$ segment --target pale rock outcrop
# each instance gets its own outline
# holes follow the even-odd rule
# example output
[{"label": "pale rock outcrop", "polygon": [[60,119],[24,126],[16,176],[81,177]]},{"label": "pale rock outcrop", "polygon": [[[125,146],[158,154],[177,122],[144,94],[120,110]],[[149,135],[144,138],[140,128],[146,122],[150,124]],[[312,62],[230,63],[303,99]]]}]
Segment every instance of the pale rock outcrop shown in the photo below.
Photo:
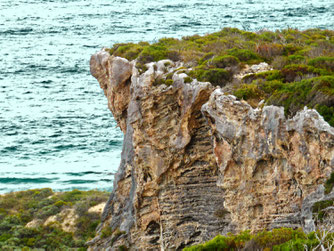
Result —
[{"label": "pale rock outcrop", "polygon": [[274,69],[271,66],[264,62],[262,62],[262,63],[254,65],[248,66],[250,65],[245,65],[243,69],[238,73],[234,75],[234,78],[238,80],[240,80],[249,75],[255,74],[272,70]]},{"label": "pale rock outcrop", "polygon": [[[135,66],[136,62],[129,62],[125,59],[111,56],[105,50],[92,56],[91,61],[91,73],[99,82],[108,100],[108,105],[124,134],[122,157],[118,172],[115,176],[113,192],[105,207],[96,237],[88,243],[91,250],[115,250],[123,244],[132,250],[173,250],[208,240],[219,234],[246,229],[256,231],[266,227],[270,228],[285,226],[313,228],[307,220],[310,215],[311,204],[326,197],[321,189],[321,185],[334,169],[334,130],[313,110],[303,110],[292,119],[286,120],[282,108],[272,106],[254,109],[245,102],[236,100],[234,96],[225,95],[219,88],[215,89],[210,83],[202,83],[195,80],[190,83],[184,83],[184,74],[173,73],[173,85],[156,84],[155,79],[164,77],[179,67],[176,63],[163,61],[147,64],[148,70],[141,74]],[[108,229],[111,229],[112,235],[106,235]]]},{"label": "pale rock outcrop", "polygon": [[285,119],[283,107],[266,106],[261,109],[254,109],[245,102],[238,101],[234,96],[226,96],[218,89],[212,93],[209,101],[201,108],[207,118],[213,132],[213,146],[219,168],[219,177],[217,185],[224,188],[225,206],[231,213],[232,220],[237,226],[237,230],[244,230],[249,229],[256,231],[274,226],[297,227],[305,225],[304,219],[297,214],[301,212],[304,199],[318,190],[318,185],[323,184],[333,171],[334,155],[334,131],[315,110],[304,109],[291,119]]},{"label": "pale rock outcrop", "polygon": [[101,203],[89,208],[88,211],[88,213],[93,213],[102,214],[102,212],[106,204],[107,203],[103,202]]},{"label": "pale rock outcrop", "polygon": [[[76,213],[74,208],[67,208],[69,209],[64,209],[59,213],[55,215],[53,215],[49,217],[44,221],[43,226],[46,226],[52,224],[59,224],[59,225],[63,231],[68,232],[72,232],[73,234],[76,230],[76,220],[79,218],[77,214]],[[33,223],[34,221],[30,222]]]}]

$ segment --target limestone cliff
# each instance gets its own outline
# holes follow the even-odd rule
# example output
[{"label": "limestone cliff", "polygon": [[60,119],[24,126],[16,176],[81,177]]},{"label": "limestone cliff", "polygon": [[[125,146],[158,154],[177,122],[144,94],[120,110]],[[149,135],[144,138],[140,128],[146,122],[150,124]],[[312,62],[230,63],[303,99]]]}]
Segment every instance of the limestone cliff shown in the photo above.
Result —
[{"label": "limestone cliff", "polygon": [[[315,110],[303,110],[290,119],[286,119],[282,108],[271,106],[253,108],[244,101],[239,101],[233,96],[224,94],[223,90],[206,82],[186,81],[187,75],[178,69],[183,65],[167,60],[147,64],[147,70],[141,74],[134,61],[130,62],[123,58],[111,56],[108,52],[102,51],[92,56],[90,64],[92,74],[99,82],[108,100],[108,105],[124,135],[122,158],[114,183],[114,189],[104,211],[101,224],[94,239],[88,243],[92,250],[109,249],[125,246],[131,249],[150,250],[180,249],[186,246],[208,240],[217,235],[247,229],[255,231],[265,228],[273,228],[282,226],[303,227],[308,231],[314,228],[311,210],[313,202],[334,197],[334,193],[324,194],[323,183],[334,170],[334,129],[327,124]],[[157,84],[157,79],[164,78],[172,72],[172,85]]]}]

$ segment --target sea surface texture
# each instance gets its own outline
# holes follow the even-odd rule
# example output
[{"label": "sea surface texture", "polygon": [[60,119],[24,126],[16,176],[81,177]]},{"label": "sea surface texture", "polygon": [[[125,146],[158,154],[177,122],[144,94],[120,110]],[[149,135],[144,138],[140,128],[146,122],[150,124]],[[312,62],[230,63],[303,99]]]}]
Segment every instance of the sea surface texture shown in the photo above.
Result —
[{"label": "sea surface texture", "polygon": [[96,189],[111,190],[113,177],[119,165],[123,137],[107,107],[107,101],[97,82],[89,73],[89,56],[104,47],[108,47],[115,43],[146,41],[153,42],[163,37],[177,37],[214,32],[226,27],[235,27],[248,30],[296,28],[303,29],[311,28],[334,29],[334,0],[319,0],[213,1],[191,0],[182,1],[144,0],[101,0],[97,1],[73,0],[0,0],[0,193],[34,188],[50,187],[56,190],[85,189]]}]

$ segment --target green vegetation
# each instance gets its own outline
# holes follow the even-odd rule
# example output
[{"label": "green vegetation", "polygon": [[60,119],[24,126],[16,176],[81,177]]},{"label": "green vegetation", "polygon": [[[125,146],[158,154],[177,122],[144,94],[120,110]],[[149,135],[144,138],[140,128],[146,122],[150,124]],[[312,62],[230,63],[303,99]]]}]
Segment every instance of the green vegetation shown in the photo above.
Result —
[{"label": "green vegetation", "polygon": [[204,82],[209,82],[215,85],[221,86],[225,85],[227,81],[231,80],[232,75],[230,71],[224,69],[218,68],[211,68],[204,66],[200,66],[195,68],[195,70],[189,72],[189,76],[190,76]]},{"label": "green vegetation", "polygon": [[[108,193],[99,191],[83,191],[75,190],[68,192],[54,193],[50,188],[45,189],[36,189],[6,194],[0,197],[0,250],[8,250],[30,248],[39,248],[51,250],[58,249],[69,249],[86,250],[85,242],[95,236],[95,230],[100,222],[100,214],[88,211],[88,209],[107,200],[108,198]],[[61,214],[67,210],[74,210],[75,214],[78,216],[74,223],[73,231],[64,232],[62,224],[66,215]],[[43,223],[51,216],[55,216],[56,221],[51,221],[47,224]],[[30,227],[25,226],[33,221],[37,222]]]},{"label": "green vegetation", "polygon": [[284,107],[285,111],[288,116],[294,115],[299,110],[303,109],[304,106],[316,109],[332,127],[334,124],[334,109],[333,105],[334,99],[334,75],[320,76],[289,83],[281,80],[285,76],[283,72],[272,71],[259,74],[257,74],[256,79],[249,84],[242,84],[234,93],[238,98],[248,100],[255,100],[259,101],[265,98],[266,104],[270,104]]},{"label": "green vegetation", "polygon": [[[143,42],[136,44],[132,43],[124,44],[116,44],[109,50],[111,54],[124,57],[130,60],[137,58],[137,66],[142,73],[147,70],[146,63],[163,59],[180,60],[184,62],[186,66],[193,69],[186,74],[190,76],[184,79],[186,83],[192,82],[192,78],[196,78],[200,81],[209,81],[214,85],[223,86],[232,81],[232,76],[243,68],[245,64],[250,65],[265,61],[275,69],[268,72],[248,75],[237,85],[233,94],[242,99],[248,100],[255,107],[259,101],[264,99],[267,105],[271,104],[284,106],[286,114],[290,116],[294,115],[297,111],[305,106],[316,109],[330,125],[334,126],[334,87],[333,83],[334,71],[334,31],[330,30],[311,29],[303,31],[288,29],[274,32],[270,31],[249,32],[233,28],[225,28],[220,31],[202,36],[197,35],[184,37],[182,39],[164,38],[153,44]],[[155,84],[166,84],[165,80],[156,82]]]},{"label": "green vegetation", "polygon": [[331,206],[334,206],[334,200],[323,200],[325,201],[321,201],[317,202],[314,204],[312,209],[313,213],[320,222],[322,222],[325,217],[326,213],[324,210],[325,209]]},{"label": "green vegetation", "polygon": [[[309,61],[309,65],[319,68],[324,68],[333,72],[333,63],[334,31],[328,30],[312,29],[301,31],[290,29],[279,31],[266,31],[252,32],[244,31],[234,28],[225,28],[220,31],[202,36],[197,35],[184,37],[182,39],[166,38],[162,38],[158,42],[151,44],[146,42],[119,44],[115,44],[109,49],[110,53],[116,56],[124,57],[130,60],[137,58],[140,63],[146,63],[163,59],[170,59],[174,61],[180,60],[192,66],[197,66],[210,59],[229,55],[239,59],[241,63],[254,63],[262,61],[272,63],[278,57],[286,57],[286,64],[297,63],[301,63],[305,61]],[[216,68],[224,68],[225,66],[216,66]]]},{"label": "green vegetation", "polygon": [[[294,230],[290,228],[282,228],[278,229],[274,229],[271,231],[263,231],[256,234],[251,234],[248,230],[235,235],[230,233],[225,236],[219,235],[205,243],[184,248],[183,251],[196,251],[227,250],[241,250],[242,248],[246,248],[246,250],[267,250],[282,251],[280,250],[289,251],[303,251],[307,246],[307,250],[311,250],[319,245],[319,242],[316,235],[320,236],[320,232],[313,232],[309,234],[305,234],[301,229]],[[333,243],[334,239],[334,233],[330,233],[322,243],[326,249],[330,243]]]},{"label": "green vegetation", "polygon": [[325,194],[326,194],[330,193],[333,189],[334,185],[334,172],[333,172],[328,180],[326,181],[325,186]]}]

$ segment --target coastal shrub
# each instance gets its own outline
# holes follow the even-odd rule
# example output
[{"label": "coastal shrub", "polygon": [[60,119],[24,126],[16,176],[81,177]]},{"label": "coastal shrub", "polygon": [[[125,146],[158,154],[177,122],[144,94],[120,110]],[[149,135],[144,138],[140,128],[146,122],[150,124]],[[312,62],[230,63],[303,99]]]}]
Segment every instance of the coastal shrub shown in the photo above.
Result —
[{"label": "coastal shrub", "polygon": [[206,61],[213,58],[215,55],[213,52],[207,52],[209,53],[205,53],[201,59],[199,61],[200,66],[202,64]]},{"label": "coastal shrub", "polygon": [[184,78],[184,83],[191,83],[193,79],[190,77],[188,76]]},{"label": "coastal shrub", "polygon": [[125,58],[129,60],[132,60],[138,57],[138,56],[143,49],[144,47],[138,44],[129,43],[127,44],[122,44],[116,45],[114,50],[113,53],[116,56],[120,56]]},{"label": "coastal shrub", "polygon": [[246,83],[250,83],[256,80],[262,79],[270,81],[275,80],[284,80],[284,76],[282,75],[281,71],[277,70],[270,70],[272,71],[268,71],[255,74],[250,74],[245,76],[242,80]]},{"label": "coastal shrub", "polygon": [[282,85],[281,89],[275,91],[272,96],[271,95],[267,102],[270,104],[281,106],[284,106],[285,113],[289,115],[293,115],[296,112],[301,109],[306,105],[307,95],[310,91],[312,88],[312,83],[309,81],[301,81],[290,85],[286,84]]},{"label": "coastal shrub", "polygon": [[334,127],[334,106],[328,107],[330,106],[317,104],[314,108],[318,111],[321,116],[323,116],[324,120],[328,122],[330,125]]},{"label": "coastal shrub", "polygon": [[256,234],[251,234],[250,231],[244,231],[237,234],[233,234],[229,233],[225,236],[218,235],[211,240],[204,243],[187,247],[182,250],[186,251],[195,251],[202,250],[200,251],[223,250],[261,250],[304,250],[305,245],[309,248],[313,248],[317,246],[319,242],[316,238],[314,233],[307,235],[300,229],[282,228],[277,229],[273,229],[272,231],[263,231]]},{"label": "coastal shrub", "polygon": [[58,214],[61,210],[60,207],[53,205],[49,205],[45,207],[44,207],[37,212],[36,214],[36,218],[40,219],[44,219],[43,220],[49,217],[50,216]]},{"label": "coastal shrub", "polygon": [[[225,28],[220,31],[202,36],[196,35],[184,37],[182,39],[166,38],[162,38],[156,43],[150,44],[146,42],[119,44],[115,44],[109,51],[112,55],[125,57],[130,60],[137,58],[137,62],[141,73],[146,71],[144,64],[150,62],[168,58],[174,61],[182,60],[187,66],[194,67],[201,65],[205,62],[209,64],[211,68],[225,68],[229,66],[224,65],[211,64],[217,58],[227,56],[234,56],[240,61],[242,65],[246,63],[250,64],[259,62],[264,60],[272,64],[274,68],[280,70],[289,64],[306,64],[315,68],[324,70],[328,72],[333,72],[334,40],[334,32],[329,30],[311,29],[303,31],[299,31],[295,29],[289,29],[278,31],[266,31],[252,32],[239,30],[235,28]],[[307,73],[301,75],[301,77],[309,77],[304,75],[310,74],[309,70]],[[325,75],[320,72],[316,72],[317,75]]]},{"label": "coastal shrub", "polygon": [[288,65],[284,67],[281,71],[281,75],[283,76],[285,82],[293,82],[297,80],[300,81],[304,75],[309,74],[307,75],[312,75],[313,77],[321,75],[327,75],[327,72],[323,70],[315,68],[311,66],[303,65],[291,64],[293,65]]},{"label": "coastal shrub", "polygon": [[319,241],[315,238],[311,239],[307,238],[308,239],[304,239],[296,238],[298,239],[293,239],[288,241],[284,243],[279,245],[275,245],[272,249],[274,251],[303,251],[307,249],[308,250],[313,250],[313,248],[317,247],[319,243]]},{"label": "coastal shrub", "polygon": [[189,247],[184,248],[183,250],[186,251],[200,251],[219,250],[228,250],[231,248],[236,248],[233,246],[234,247],[230,247],[230,245],[228,242],[228,238],[224,236],[219,235],[217,236],[211,240],[203,244],[196,245]]},{"label": "coastal shrub", "polygon": [[[304,48],[296,44],[291,43],[284,45],[283,55],[288,56],[292,55],[302,50]],[[292,40],[291,42],[293,42]]]},{"label": "coastal shrub", "polygon": [[[333,105],[334,99],[334,76],[328,75],[308,78],[300,81],[286,82],[287,71],[295,71],[296,76],[309,70],[309,66],[294,66],[288,67],[286,72],[277,70],[250,75],[246,76],[243,81],[251,84],[241,84],[233,93],[237,98],[246,100],[255,99],[265,99],[267,104],[271,105],[283,106],[287,115],[294,115],[298,110],[302,109],[306,106],[316,109],[330,125],[334,126],[334,109]],[[319,69],[311,67],[313,69]]]},{"label": "coastal shrub", "polygon": [[268,42],[275,41],[279,39],[277,34],[275,32],[264,30],[266,31],[261,32],[259,35],[260,40],[263,41]]},{"label": "coastal shrub", "polygon": [[104,226],[101,232],[101,238],[106,238],[111,236],[112,235],[112,231],[110,226],[106,225],[107,226]]},{"label": "coastal shrub", "polygon": [[143,64],[151,62],[158,61],[164,59],[168,58],[167,57],[168,52],[166,47],[162,45],[149,45],[151,46],[144,47],[144,48],[139,55],[138,60],[139,63]]},{"label": "coastal shrub", "polygon": [[276,56],[280,56],[283,55],[284,47],[283,45],[276,43],[262,43],[256,46],[256,52],[263,58],[268,60],[271,59]]},{"label": "coastal shrub", "polygon": [[212,65],[213,68],[224,68],[233,66],[237,66],[240,62],[238,58],[233,56],[225,55],[224,56],[220,56],[216,57],[211,60],[210,65]]},{"label": "coastal shrub", "polygon": [[288,56],[289,65],[290,64],[301,64],[305,61],[305,57],[301,55],[292,55]]},{"label": "coastal shrub", "polygon": [[288,57],[284,56],[277,56],[273,58],[271,62],[272,67],[275,69],[281,70],[282,68],[288,64],[289,64],[289,62]]},{"label": "coastal shrub", "polygon": [[263,91],[265,93],[266,97],[267,98],[271,96],[271,95],[275,93],[275,91],[279,90],[283,88],[285,84],[281,81],[283,80],[279,80],[273,79],[275,80],[268,81],[262,80],[258,80],[253,83],[256,83],[258,85],[259,89]]},{"label": "coastal shrub", "polygon": [[204,81],[209,82],[214,85],[217,86],[217,85],[223,87],[230,79],[231,81],[232,73],[224,69],[218,68],[211,68],[209,69],[205,67],[199,67],[194,70],[189,72],[189,76],[197,79],[200,81]]},{"label": "coastal shrub", "polygon": [[261,100],[264,96],[264,95],[263,91],[258,88],[258,85],[254,84],[243,84],[239,89],[234,92],[234,94],[237,98],[247,100],[252,99],[256,99]]},{"label": "coastal shrub", "polygon": [[171,79],[167,79],[165,82],[166,85],[168,86],[172,85],[174,81]]},{"label": "coastal shrub", "polygon": [[242,49],[232,48],[234,49],[229,49],[227,52],[227,54],[235,57],[239,59],[240,61],[245,62],[250,62],[255,63],[253,62],[258,62],[260,58],[259,57],[255,52],[246,49]]},{"label": "coastal shrub", "polygon": [[100,215],[99,215],[95,213],[88,213],[86,212],[85,214],[81,216],[77,219],[76,224],[77,229],[75,233],[75,235],[85,240],[89,240],[87,239],[92,238],[95,236],[95,231],[100,222]]},{"label": "coastal shrub", "polygon": [[319,201],[314,204],[312,208],[312,213],[316,215],[316,219],[318,219],[321,223],[325,215],[325,213],[324,209],[326,209],[326,208],[334,205],[334,201],[332,200],[325,200],[323,201]]},{"label": "coastal shrub", "polygon": [[172,85],[174,82],[172,79],[167,79],[163,78],[159,77],[161,78],[156,78],[153,83],[154,86],[156,86],[164,84],[168,86]]},{"label": "coastal shrub", "polygon": [[331,173],[330,177],[325,183],[325,193],[327,194],[331,192],[334,186],[334,172],[332,173]]},{"label": "coastal shrub", "polygon": [[322,56],[324,57],[319,57],[309,60],[308,64],[317,68],[323,68],[329,71],[334,71],[334,57],[328,57]]},{"label": "coastal shrub", "polygon": [[289,241],[293,239],[305,239],[306,237],[305,233],[300,229],[294,230],[290,228],[280,228],[278,229],[274,229],[271,231],[263,231],[259,233],[254,236],[254,241],[259,245],[264,248],[272,248],[276,245],[280,245],[281,244]]},{"label": "coastal shrub", "polygon": [[[87,240],[95,235],[95,230],[100,222],[100,216],[96,213],[87,213],[90,207],[106,201],[109,197],[108,193],[100,191],[84,191],[74,190],[69,192],[55,193],[50,189],[34,189],[25,191],[6,194],[0,197],[0,250],[7,250],[41,249],[56,250],[66,250],[71,249],[82,250],[86,250],[85,243]],[[68,233],[63,230],[59,222],[54,222],[45,227],[43,224],[44,220],[53,215],[57,215],[63,209],[67,207],[74,207],[79,217],[75,224],[75,233]],[[28,228],[24,226],[29,222],[38,218],[43,220],[34,227]]]},{"label": "coastal shrub", "polygon": [[[305,79],[299,82],[288,83],[281,85],[279,89],[274,90],[273,94],[268,98],[267,103],[275,105],[284,106],[286,113],[292,115],[305,106],[313,107],[321,105],[331,102],[334,91],[334,76],[323,76],[309,79]],[[317,103],[313,103],[315,95],[317,97],[316,102]],[[327,116],[325,119],[329,119]],[[327,121],[330,122],[331,120]]]}]

